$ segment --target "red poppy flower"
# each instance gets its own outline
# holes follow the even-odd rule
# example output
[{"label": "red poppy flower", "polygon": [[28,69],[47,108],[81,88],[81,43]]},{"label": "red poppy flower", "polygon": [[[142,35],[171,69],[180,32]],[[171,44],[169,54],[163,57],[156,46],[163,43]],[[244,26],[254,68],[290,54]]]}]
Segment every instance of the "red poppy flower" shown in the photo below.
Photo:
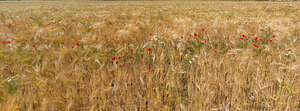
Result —
[{"label": "red poppy flower", "polygon": [[206,41],[208,40],[204,40],[204,43],[208,42]]},{"label": "red poppy flower", "polygon": [[272,42],[272,40],[268,40],[271,42]]},{"label": "red poppy flower", "polygon": [[254,47],[258,48],[258,45],[254,44]]},{"label": "red poppy flower", "polygon": [[202,31],[205,31],[205,28],[201,28]]},{"label": "red poppy flower", "polygon": [[151,48],[146,49],[148,50],[149,53],[151,50]]},{"label": "red poppy flower", "polygon": [[261,39],[260,37],[260,41],[263,41],[262,37]]},{"label": "red poppy flower", "polygon": [[185,37],[181,36],[181,40],[182,39]]},{"label": "red poppy flower", "polygon": [[258,41],[258,38],[257,37],[253,40]]},{"label": "red poppy flower", "polygon": [[117,64],[119,64],[118,60],[116,63]]},{"label": "red poppy flower", "polygon": [[113,56],[112,61],[115,61],[115,57],[114,58]]},{"label": "red poppy flower", "polygon": [[242,37],[239,39],[243,40],[245,38]]},{"label": "red poppy flower", "polygon": [[133,49],[130,49],[130,52],[133,53]]},{"label": "red poppy flower", "polygon": [[12,42],[8,41],[2,41],[3,44],[10,44]]},{"label": "red poppy flower", "polygon": [[248,36],[243,34],[242,37],[248,37]]},{"label": "red poppy flower", "polygon": [[74,46],[71,47],[74,48]]},{"label": "red poppy flower", "polygon": [[148,70],[151,70],[153,68],[150,66],[148,66]]},{"label": "red poppy flower", "polygon": [[120,58],[122,57],[118,57],[118,60],[122,59]]},{"label": "red poppy flower", "polygon": [[50,19],[53,20],[53,18]]},{"label": "red poppy flower", "polygon": [[79,46],[80,44],[81,43],[76,43],[76,46]]},{"label": "red poppy flower", "polygon": [[197,37],[199,35],[196,33],[194,33],[194,36]]},{"label": "red poppy flower", "polygon": [[250,40],[248,39],[247,39],[245,40]]}]

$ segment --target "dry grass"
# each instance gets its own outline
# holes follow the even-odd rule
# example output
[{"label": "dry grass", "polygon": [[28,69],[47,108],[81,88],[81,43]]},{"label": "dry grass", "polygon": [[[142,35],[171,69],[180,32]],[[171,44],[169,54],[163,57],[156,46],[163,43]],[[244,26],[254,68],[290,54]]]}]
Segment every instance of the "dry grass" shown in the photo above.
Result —
[{"label": "dry grass", "polygon": [[0,88],[0,111],[29,111],[33,110],[40,111],[85,111],[112,110],[116,111],[141,110],[162,111],[167,110],[198,111],[220,110],[229,111],[258,111],[300,111],[300,105],[300,46],[299,42],[300,26],[300,3],[270,2],[90,2],[86,3],[48,2],[25,2],[21,3],[9,2],[0,4]]}]

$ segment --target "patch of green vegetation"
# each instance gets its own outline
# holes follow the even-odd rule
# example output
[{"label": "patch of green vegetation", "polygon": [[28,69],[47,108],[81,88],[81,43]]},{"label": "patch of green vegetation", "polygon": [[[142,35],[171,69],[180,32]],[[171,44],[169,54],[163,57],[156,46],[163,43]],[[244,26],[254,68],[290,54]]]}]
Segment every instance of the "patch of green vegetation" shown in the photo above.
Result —
[{"label": "patch of green vegetation", "polygon": [[15,80],[11,80],[7,82],[6,91],[11,94],[15,94],[16,93],[18,89],[17,82]]}]

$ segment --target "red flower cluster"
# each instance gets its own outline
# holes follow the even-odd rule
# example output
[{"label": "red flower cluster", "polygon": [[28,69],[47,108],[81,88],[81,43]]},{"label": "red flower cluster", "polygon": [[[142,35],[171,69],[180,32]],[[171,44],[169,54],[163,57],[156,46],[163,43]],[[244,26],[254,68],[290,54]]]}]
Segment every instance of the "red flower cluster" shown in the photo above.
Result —
[{"label": "red flower cluster", "polygon": [[256,44],[252,45],[257,48],[260,47]]},{"label": "red flower cluster", "polygon": [[244,38],[249,36],[243,34],[242,37],[244,37]]},{"label": "red flower cluster", "polygon": [[258,39],[259,38],[255,37],[254,41],[258,41]]},{"label": "red flower cluster", "polygon": [[[260,38],[256,37],[252,40],[255,42],[253,45],[254,47],[259,48],[259,44],[257,44],[258,41],[264,41],[263,38]],[[246,39],[244,40],[249,40],[250,38],[246,35],[244,33],[240,39],[242,40]],[[267,41],[271,42],[274,40],[269,39],[271,40],[264,40]],[[275,38],[277,36],[274,35],[271,37]],[[262,31],[264,31],[263,28]],[[251,35],[254,36],[254,34]]]},{"label": "red flower cluster", "polygon": [[243,34],[241,38],[239,39],[243,40],[243,39],[248,37],[248,36]]},{"label": "red flower cluster", "polygon": [[3,41],[0,43],[6,44],[10,44],[12,42],[10,41]]},{"label": "red flower cluster", "polygon": [[[77,43],[74,45],[78,47],[80,44],[81,43]],[[73,45],[72,48],[75,48]]]},{"label": "red flower cluster", "polygon": [[51,25],[52,24],[50,23],[55,24],[55,22],[53,18],[51,18],[51,21],[46,25],[49,26]]},{"label": "red flower cluster", "polygon": [[[117,59],[119,60],[117,62],[116,60],[116,64],[119,64],[119,61],[121,59],[120,55]],[[112,61],[115,61],[116,59],[116,57],[112,57]]]}]

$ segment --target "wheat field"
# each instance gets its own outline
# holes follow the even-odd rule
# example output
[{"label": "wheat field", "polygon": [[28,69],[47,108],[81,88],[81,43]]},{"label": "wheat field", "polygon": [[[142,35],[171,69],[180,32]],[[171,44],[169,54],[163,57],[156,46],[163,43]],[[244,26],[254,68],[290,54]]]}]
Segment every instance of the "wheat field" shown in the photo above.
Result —
[{"label": "wheat field", "polygon": [[0,2],[0,111],[7,111],[300,111],[300,9],[300,2],[198,2],[194,1],[186,2],[182,1],[146,2],[130,1],[132,2]]}]

